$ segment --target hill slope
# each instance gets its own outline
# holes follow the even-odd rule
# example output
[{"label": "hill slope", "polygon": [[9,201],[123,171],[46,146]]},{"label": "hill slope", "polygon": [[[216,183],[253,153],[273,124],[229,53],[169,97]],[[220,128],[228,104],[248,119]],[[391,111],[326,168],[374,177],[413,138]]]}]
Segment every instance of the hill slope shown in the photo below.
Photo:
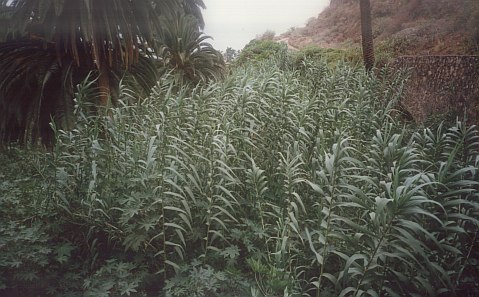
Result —
[{"label": "hill slope", "polygon": [[[475,0],[371,0],[373,27],[373,32],[377,49],[391,52],[395,55],[428,55],[446,54],[457,55],[479,53],[479,1]],[[341,48],[359,46],[360,40],[360,20],[358,0],[331,0],[331,4],[315,18],[311,18],[305,27],[293,29],[281,35],[275,39],[285,41],[291,48],[302,48],[307,45],[314,44],[328,48]]]}]

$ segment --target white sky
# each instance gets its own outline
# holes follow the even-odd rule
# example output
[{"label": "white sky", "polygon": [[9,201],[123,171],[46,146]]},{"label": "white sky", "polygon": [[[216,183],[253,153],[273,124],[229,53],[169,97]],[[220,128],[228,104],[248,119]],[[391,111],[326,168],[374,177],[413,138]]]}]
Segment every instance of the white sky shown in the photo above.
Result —
[{"label": "white sky", "polygon": [[203,0],[208,9],[203,10],[203,16],[206,24],[205,29],[205,34],[215,38],[208,40],[216,49],[224,51],[228,47],[238,50],[242,49],[252,39],[268,30],[272,30],[278,35],[285,32],[292,27],[300,27],[304,26],[307,20],[312,17],[316,17],[323,9],[329,5],[330,0]]}]

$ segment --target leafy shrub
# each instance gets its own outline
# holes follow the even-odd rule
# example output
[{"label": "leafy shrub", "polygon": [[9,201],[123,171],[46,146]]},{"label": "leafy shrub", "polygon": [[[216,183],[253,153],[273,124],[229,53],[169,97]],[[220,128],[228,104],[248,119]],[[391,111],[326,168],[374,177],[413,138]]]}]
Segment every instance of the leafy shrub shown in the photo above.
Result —
[{"label": "leafy shrub", "polygon": [[269,39],[261,40],[254,39],[249,42],[240,53],[238,57],[235,61],[236,65],[240,65],[253,64],[258,62],[265,61],[274,57],[280,60],[284,60],[288,57],[287,53],[288,53],[287,45],[284,43],[279,43]]},{"label": "leafy shrub", "polygon": [[85,290],[84,296],[92,297],[101,296],[129,296],[133,293],[138,292],[137,288],[142,281],[145,273],[134,264],[130,262],[120,262],[115,259],[105,261],[107,262],[91,276],[85,280],[83,286]]},{"label": "leafy shrub", "polygon": [[80,290],[80,286],[76,285],[81,277],[82,272],[79,266],[74,260],[75,247],[69,241],[54,241],[52,237],[47,234],[47,224],[39,222],[30,223],[11,221],[0,223],[0,294],[4,289],[4,294],[15,296],[38,296],[38,294],[47,295],[56,295],[69,294],[73,296]]},{"label": "leafy shrub", "polygon": [[248,296],[247,293],[248,283],[247,283],[236,275],[231,272],[225,271],[217,271],[212,267],[208,265],[200,265],[200,262],[195,261],[190,265],[185,265],[176,276],[167,281],[164,289],[166,297],[173,297],[192,296],[196,297],[211,296],[220,296],[225,297],[232,296]]},{"label": "leafy shrub", "polygon": [[309,45],[294,53],[294,65],[297,67],[302,67],[303,63],[308,62],[319,62],[323,59],[328,65],[335,66],[340,62],[346,62],[353,66],[359,65],[362,61],[362,57],[361,52],[359,48],[339,49],[327,48],[323,48],[316,45]]}]

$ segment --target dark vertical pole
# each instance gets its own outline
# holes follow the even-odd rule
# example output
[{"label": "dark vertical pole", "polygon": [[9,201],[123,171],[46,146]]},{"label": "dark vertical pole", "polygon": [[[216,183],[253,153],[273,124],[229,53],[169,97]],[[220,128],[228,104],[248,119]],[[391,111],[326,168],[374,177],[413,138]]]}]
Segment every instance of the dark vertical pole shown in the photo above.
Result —
[{"label": "dark vertical pole", "polygon": [[370,72],[374,65],[374,60],[375,60],[374,56],[373,37],[372,33],[371,12],[370,0],[359,0],[360,5],[361,23],[362,45],[363,57],[366,70]]}]

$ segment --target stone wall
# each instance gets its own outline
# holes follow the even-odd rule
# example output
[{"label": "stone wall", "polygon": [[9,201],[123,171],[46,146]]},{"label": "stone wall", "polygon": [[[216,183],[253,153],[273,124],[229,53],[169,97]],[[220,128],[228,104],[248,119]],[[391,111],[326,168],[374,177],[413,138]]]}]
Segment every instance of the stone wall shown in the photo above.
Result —
[{"label": "stone wall", "polygon": [[422,123],[431,116],[452,115],[457,115],[461,117],[465,114],[467,115],[467,122],[473,124],[478,124],[479,118],[479,56],[404,56],[396,59],[394,63],[394,68],[406,68],[410,70],[410,76],[402,102],[403,107],[410,113],[416,122]]}]

